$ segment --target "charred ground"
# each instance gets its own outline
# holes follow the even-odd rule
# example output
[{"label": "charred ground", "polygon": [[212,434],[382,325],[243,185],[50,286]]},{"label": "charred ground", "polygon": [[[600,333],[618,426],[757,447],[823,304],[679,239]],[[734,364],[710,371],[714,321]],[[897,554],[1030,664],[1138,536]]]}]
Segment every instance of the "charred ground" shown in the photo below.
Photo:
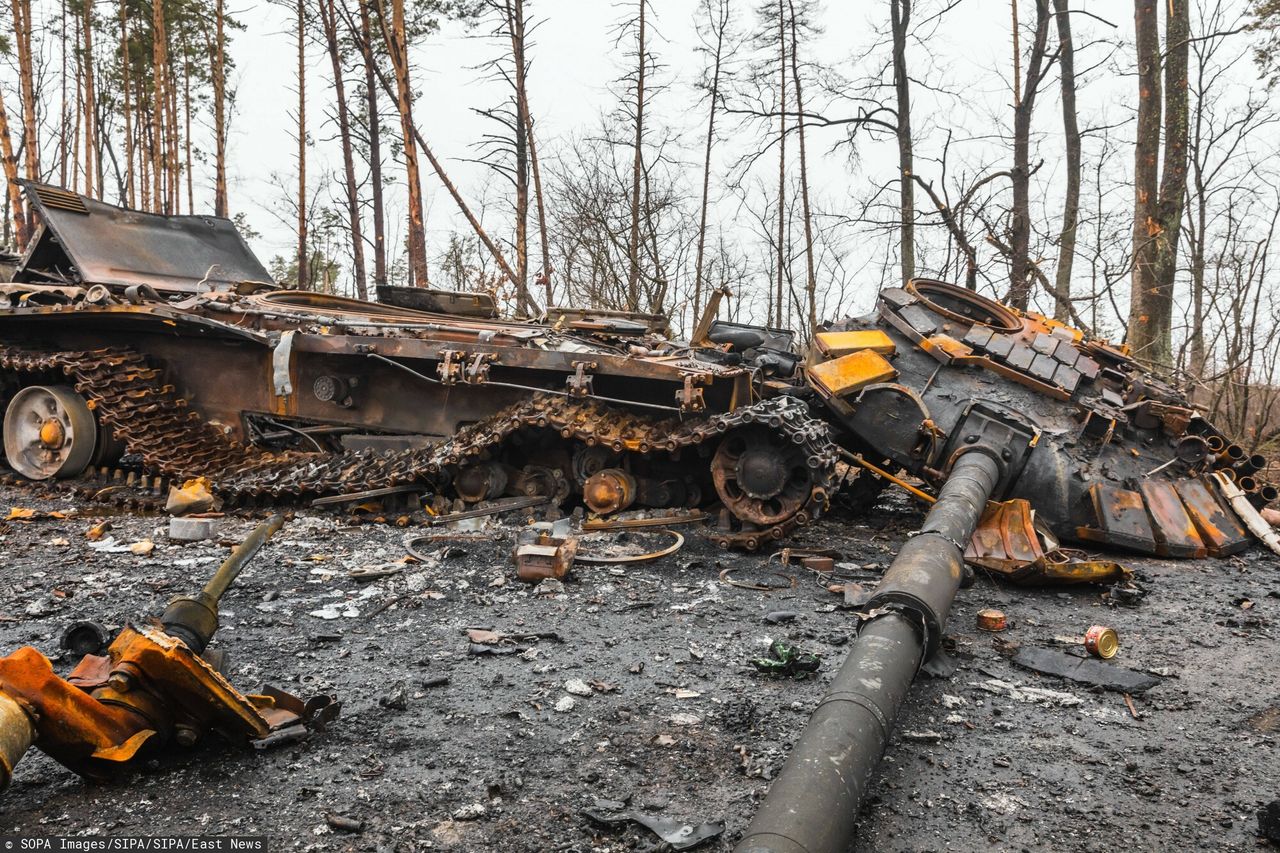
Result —
[{"label": "charred ground", "polygon": [[[265,834],[276,849],[653,850],[656,839],[643,829],[604,830],[581,814],[602,800],[694,822],[724,820],[726,832],[700,849],[730,849],[842,658],[855,616],[812,573],[795,566],[796,588],[765,593],[725,585],[719,572],[776,584],[766,557],[719,552],[694,532],[677,555],[641,567],[577,567],[558,590],[516,582],[509,558],[515,526],[497,524],[471,539],[424,545],[426,560],[372,583],[356,582],[348,571],[401,561],[408,530],[388,525],[351,525],[337,516],[303,512],[289,522],[226,596],[216,645],[230,653],[229,678],[243,690],[271,682],[299,694],[333,692],[344,704],[337,723],[303,742],[256,754],[213,740],[192,750],[170,749],[123,785],[88,784],[39,753],[28,755],[0,803],[0,825],[8,831],[41,834]],[[1137,607],[1111,607],[1097,588],[1020,590],[983,578],[961,593],[949,622],[957,671],[915,684],[860,826],[857,850],[1086,849],[1258,849],[1256,809],[1280,793],[1280,689],[1273,622],[1280,603],[1280,561],[1256,548],[1236,558],[1200,561],[1131,560],[1149,594]],[[0,533],[0,639],[5,649],[34,644],[65,674],[73,661],[56,647],[63,627],[80,618],[116,625],[160,610],[171,596],[197,588],[254,520],[227,517],[217,543],[170,544],[161,517],[109,515],[116,547],[151,538],[158,546],[146,557],[88,542],[84,531],[105,517],[54,492],[3,487],[0,506],[73,511],[72,518],[5,523]],[[1123,646],[1115,664],[1162,675],[1161,684],[1135,699],[1136,720],[1121,695],[1031,673],[1010,662],[1011,644],[1048,645],[1099,622],[1117,628]],[[914,507],[888,495],[868,518],[833,517],[802,530],[793,545],[838,549],[847,572],[871,585],[921,517]],[[749,664],[779,637],[824,656],[818,678],[799,681],[761,678]],[[522,638],[510,654],[475,654],[465,632],[475,627]],[[1006,611],[1013,625],[1000,636],[976,631],[974,613],[992,605]],[[332,829],[329,813],[364,823],[359,834]],[[590,696],[565,689],[572,681],[586,682]]]}]

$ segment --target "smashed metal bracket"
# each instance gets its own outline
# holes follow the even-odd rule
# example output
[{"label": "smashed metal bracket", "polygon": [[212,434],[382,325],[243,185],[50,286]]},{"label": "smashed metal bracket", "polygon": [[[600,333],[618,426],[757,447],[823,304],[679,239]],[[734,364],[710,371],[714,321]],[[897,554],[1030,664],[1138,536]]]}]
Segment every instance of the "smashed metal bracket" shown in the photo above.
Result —
[{"label": "smashed metal bracket", "polygon": [[705,410],[706,406],[702,388],[697,386],[709,383],[709,378],[706,374],[685,375],[682,389],[676,392],[676,398],[682,412],[700,412]]},{"label": "smashed metal bracket", "polygon": [[444,350],[441,354],[441,360],[437,368],[441,383],[447,385],[455,385],[463,371],[466,353],[456,350]]},{"label": "smashed metal bracket", "polygon": [[476,353],[472,358],[466,369],[465,380],[468,384],[483,384],[488,378],[491,364],[497,362],[498,356],[493,353]]},{"label": "smashed metal bracket", "polygon": [[570,396],[577,398],[584,398],[593,394],[593,387],[592,376],[587,372],[596,370],[598,366],[597,362],[573,361],[574,372],[566,378],[566,387]]}]

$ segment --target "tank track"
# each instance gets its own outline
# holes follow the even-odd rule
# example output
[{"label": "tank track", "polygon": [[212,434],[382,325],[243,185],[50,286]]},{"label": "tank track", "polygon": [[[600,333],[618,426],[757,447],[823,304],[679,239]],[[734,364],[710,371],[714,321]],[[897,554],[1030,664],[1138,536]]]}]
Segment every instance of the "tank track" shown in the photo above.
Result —
[{"label": "tank track", "polygon": [[804,402],[783,396],[713,416],[681,419],[638,415],[588,400],[541,394],[505,408],[487,420],[467,426],[442,443],[426,449],[386,453],[363,451],[329,454],[295,451],[272,452],[244,445],[194,411],[173,385],[162,383],[163,373],[142,354],[126,348],[49,352],[0,345],[0,370],[23,374],[63,374],[128,448],[128,452],[140,456],[147,471],[177,478],[208,476],[219,494],[235,503],[265,496],[276,499],[346,493],[424,482],[440,484],[460,465],[483,458],[521,428],[554,429],[562,438],[630,453],[677,453],[743,426],[757,423],[779,432],[800,448],[813,475],[813,486],[803,506],[790,517],[767,528],[712,532],[711,537],[721,546],[755,549],[770,539],[778,539],[823,513],[831,490],[838,456],[826,424],[810,416]]}]

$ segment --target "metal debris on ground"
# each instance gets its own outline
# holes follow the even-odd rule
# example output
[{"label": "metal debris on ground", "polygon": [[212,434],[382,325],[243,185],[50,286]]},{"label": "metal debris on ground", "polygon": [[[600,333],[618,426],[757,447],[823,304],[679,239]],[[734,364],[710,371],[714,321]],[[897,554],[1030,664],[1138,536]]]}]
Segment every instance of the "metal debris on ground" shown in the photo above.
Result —
[{"label": "metal debris on ground", "polygon": [[521,529],[517,538],[517,544],[512,554],[518,579],[531,583],[536,583],[551,578],[563,578],[573,566],[578,547],[578,540],[569,535],[569,519],[563,519],[556,522],[536,522]]},{"label": "metal debris on ground", "polygon": [[[577,553],[576,559],[578,563],[593,565],[606,565],[631,564],[654,561],[675,553],[683,547],[685,540],[684,536],[677,531],[664,529],[656,532],[670,537],[673,541],[668,546],[655,550],[637,553],[620,552],[616,553],[599,552],[595,553]],[[621,542],[616,540],[608,548],[616,551]]]},{"label": "metal debris on ground", "polygon": [[690,850],[722,834],[725,828],[723,821],[694,824],[663,816],[646,814],[640,811],[610,812],[599,809],[586,809],[583,814],[597,824],[607,827],[614,828],[633,823],[643,826],[676,851]]},{"label": "metal debris on ground", "polygon": [[763,572],[770,577],[780,579],[784,582],[780,584],[754,580],[745,580],[734,577],[735,567],[726,567],[719,573],[719,579],[722,583],[738,588],[756,591],[766,592],[785,589],[794,589],[799,585],[795,576],[775,571]]},{"label": "metal debris on ground", "polygon": [[1012,659],[1014,664],[1039,673],[1063,678],[1090,686],[1123,693],[1136,694],[1143,692],[1161,683],[1159,678],[1092,658],[1076,656],[1062,650],[1029,647],[1020,649]]},{"label": "metal debris on ground", "polygon": [[211,483],[205,476],[187,480],[181,487],[172,486],[166,499],[164,511],[171,515],[178,516],[202,513],[213,509],[215,502]]},{"label": "metal debris on ground", "polygon": [[783,640],[774,640],[770,645],[766,656],[751,659],[751,665],[761,674],[777,677],[804,679],[819,669],[822,658],[817,654],[805,652],[799,647]]}]

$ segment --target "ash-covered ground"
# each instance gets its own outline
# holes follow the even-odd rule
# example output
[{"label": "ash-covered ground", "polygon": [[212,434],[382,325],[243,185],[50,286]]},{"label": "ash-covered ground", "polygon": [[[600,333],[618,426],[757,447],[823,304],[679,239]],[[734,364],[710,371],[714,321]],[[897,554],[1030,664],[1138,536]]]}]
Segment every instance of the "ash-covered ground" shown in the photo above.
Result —
[{"label": "ash-covered ground", "polygon": [[[698,850],[730,850],[841,661],[856,617],[812,572],[755,556],[718,552],[689,528],[686,547],[659,562],[633,566],[578,566],[563,583],[534,588],[514,579],[511,525],[424,546],[425,563],[402,563],[405,537],[429,532],[386,525],[352,526],[341,516],[300,511],[225,596],[217,646],[229,652],[229,678],[248,693],[268,682],[299,695],[334,693],[344,705],[339,720],[308,740],[265,752],[214,740],[186,750],[174,746],[117,785],[88,784],[33,749],[0,800],[0,832],[54,835],[268,835],[273,849],[322,850],[600,851],[661,849],[655,836],[640,827],[604,828],[582,811],[620,806],[691,822],[724,821],[726,830]],[[1280,794],[1280,651],[1273,626],[1280,608],[1280,561],[1256,549],[1234,559],[1177,562],[1130,560],[1149,594],[1135,607],[1109,606],[1100,587],[1017,590],[982,576],[960,595],[948,628],[958,669],[948,677],[917,680],[863,814],[856,851],[1262,849],[1255,812]],[[12,506],[74,512],[72,517],[0,524],[0,648],[34,645],[65,675],[75,661],[59,656],[58,639],[69,622],[89,618],[113,625],[159,612],[171,595],[196,591],[256,519],[226,517],[215,542],[170,544],[164,518],[109,514],[53,493],[0,487],[0,517]],[[1121,695],[1019,669],[1009,658],[1014,645],[1053,647],[1099,622],[1118,630],[1122,649],[1114,664],[1160,675],[1162,683],[1134,699],[1135,718]],[[831,518],[803,530],[791,545],[837,549],[842,574],[871,586],[921,515],[901,498],[889,496],[867,518]],[[779,637],[823,656],[816,679],[762,678],[749,663]],[[725,567],[744,580],[783,583],[771,570],[796,576],[796,588],[767,592],[729,587],[718,578]],[[976,610],[1003,608],[1012,626],[999,636],[976,630]],[[519,639],[476,655],[467,629],[488,629]],[[362,584],[349,571],[396,563],[400,572]],[[111,541],[89,542],[84,532],[107,517]],[[330,827],[328,814],[364,825],[358,833]],[[157,544],[146,557],[121,548],[146,538]]]}]

